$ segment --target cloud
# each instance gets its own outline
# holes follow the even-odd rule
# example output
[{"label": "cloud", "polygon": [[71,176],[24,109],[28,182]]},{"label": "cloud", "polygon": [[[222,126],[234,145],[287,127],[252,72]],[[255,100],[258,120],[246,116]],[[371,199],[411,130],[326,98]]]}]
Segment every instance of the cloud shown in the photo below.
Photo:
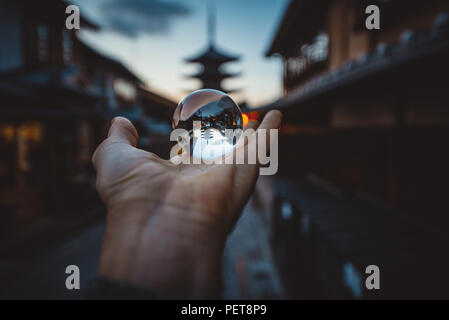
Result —
[{"label": "cloud", "polygon": [[156,0],[114,0],[105,2],[102,4],[101,8],[105,26],[117,32],[130,37],[136,37],[142,34],[151,33],[166,33],[169,31],[172,21],[177,18],[188,16],[191,13],[190,8],[183,3],[170,1]]}]

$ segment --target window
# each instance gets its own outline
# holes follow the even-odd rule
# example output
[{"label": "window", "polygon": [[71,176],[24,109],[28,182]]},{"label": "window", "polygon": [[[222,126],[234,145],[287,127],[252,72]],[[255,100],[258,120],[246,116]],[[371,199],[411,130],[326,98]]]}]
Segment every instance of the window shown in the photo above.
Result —
[{"label": "window", "polygon": [[313,62],[317,62],[324,61],[327,59],[328,51],[328,38],[327,34],[323,33],[321,33],[315,38],[315,42],[313,44],[309,45],[306,51],[306,56]]},{"label": "window", "polygon": [[72,62],[73,54],[73,46],[72,31],[65,29],[63,31],[63,60],[64,64],[68,64]]},{"label": "window", "polygon": [[114,92],[116,96],[117,99],[121,102],[126,103],[124,104],[132,103],[136,100],[137,93],[136,89],[133,84],[125,80],[119,78],[114,80],[113,85]]},{"label": "window", "polygon": [[49,33],[48,26],[47,26],[43,24],[39,24],[37,28],[37,41],[38,39],[37,48],[38,60],[41,62],[48,62],[49,58]]},{"label": "window", "polygon": [[0,124],[0,188],[5,187],[9,188],[14,186],[16,179],[16,157],[17,153],[16,146],[16,126],[10,122],[5,124]]},{"label": "window", "polygon": [[307,70],[313,65],[327,60],[328,56],[328,45],[329,41],[327,33],[319,33],[315,38],[313,43],[304,45],[300,48],[299,53],[297,56],[288,59],[288,63],[287,65],[289,73],[293,76],[297,76],[303,73]]},{"label": "window", "polygon": [[28,121],[21,124],[17,127],[17,165],[18,173],[17,182],[18,186],[38,186],[40,182],[39,176],[42,171],[40,167],[42,163],[43,150],[41,149],[43,140],[42,127],[39,122],[28,122]]}]

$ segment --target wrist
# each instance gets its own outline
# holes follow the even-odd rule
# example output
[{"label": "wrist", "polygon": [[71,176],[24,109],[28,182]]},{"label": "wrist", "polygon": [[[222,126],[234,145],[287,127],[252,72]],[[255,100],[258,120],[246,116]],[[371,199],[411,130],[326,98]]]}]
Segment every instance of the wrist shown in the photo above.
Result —
[{"label": "wrist", "polygon": [[107,223],[100,262],[99,275],[135,285],[148,287],[163,297],[218,297],[220,289],[221,273],[221,262],[225,239],[225,233],[212,227],[207,216],[186,210],[159,204],[136,205],[134,200],[131,205],[114,206],[108,210]]}]

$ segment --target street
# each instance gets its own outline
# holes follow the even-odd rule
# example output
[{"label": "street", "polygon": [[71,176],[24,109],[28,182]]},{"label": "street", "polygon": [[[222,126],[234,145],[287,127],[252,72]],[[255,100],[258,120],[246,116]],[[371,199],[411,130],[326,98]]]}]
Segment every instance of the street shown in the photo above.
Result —
[{"label": "street", "polygon": [[[89,281],[97,275],[98,263],[104,226],[104,221],[98,221],[85,228],[75,235],[62,241],[55,247],[26,262],[26,270],[11,287],[5,289],[4,294],[13,299],[23,298],[38,299],[82,299],[87,297],[86,293]],[[283,294],[279,277],[273,262],[266,227],[259,213],[249,204],[245,209],[233,232],[228,239],[224,254],[223,265],[223,298],[228,299],[237,299],[282,298]],[[80,270],[80,290],[68,290],[65,286],[66,277],[65,270],[68,265],[77,265]]]}]

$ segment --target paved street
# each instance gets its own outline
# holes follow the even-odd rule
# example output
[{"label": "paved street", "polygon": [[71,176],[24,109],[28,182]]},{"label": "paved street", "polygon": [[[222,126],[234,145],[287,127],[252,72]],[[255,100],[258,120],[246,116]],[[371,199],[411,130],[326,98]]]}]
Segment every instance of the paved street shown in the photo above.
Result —
[{"label": "paved street", "polygon": [[[10,288],[4,293],[6,297],[15,298],[50,299],[81,299],[85,297],[86,290],[89,280],[96,276],[96,272],[98,268],[98,261],[104,227],[103,222],[97,222],[83,230],[75,236],[67,239],[53,249],[40,255],[27,263],[29,272],[26,273],[16,281],[15,285]],[[67,290],[65,286],[66,277],[65,270],[68,265],[77,265],[80,269],[80,290]]]},{"label": "paved street", "polygon": [[[43,253],[27,263],[26,273],[16,280],[15,285],[6,289],[5,296],[13,298],[32,298],[49,299],[53,298],[70,299],[80,299],[85,297],[87,285],[90,279],[96,276],[102,236],[104,229],[104,223],[100,221],[84,229],[75,236],[65,240],[60,244],[47,252]],[[231,299],[282,298],[282,290],[278,276],[273,264],[265,226],[259,214],[248,206],[227,242],[223,262],[223,272],[224,298]],[[65,271],[66,266],[73,264],[79,266],[81,275],[81,290],[66,290],[65,285],[66,276]]]},{"label": "paved street", "polygon": [[274,264],[268,238],[268,233],[260,212],[253,210],[249,204],[245,210],[235,229],[229,238],[225,250],[223,264],[224,286],[224,298],[229,299],[274,299],[283,297],[283,292],[279,276]]}]

